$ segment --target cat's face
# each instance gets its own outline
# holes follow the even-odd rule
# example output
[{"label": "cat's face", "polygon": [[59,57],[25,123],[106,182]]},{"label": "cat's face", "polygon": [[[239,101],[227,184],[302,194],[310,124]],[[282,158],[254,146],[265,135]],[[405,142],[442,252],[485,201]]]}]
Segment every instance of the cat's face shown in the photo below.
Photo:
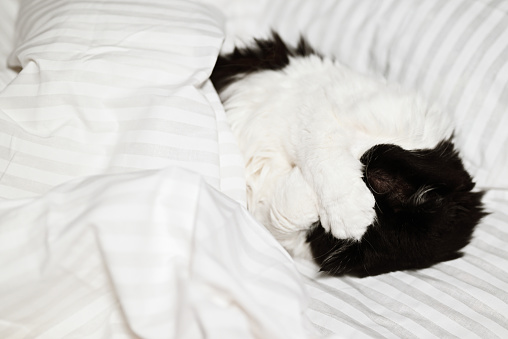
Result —
[{"label": "cat's face", "polygon": [[319,222],[313,225],[307,237],[313,256],[323,271],[335,274],[350,274],[360,276],[375,275],[397,270],[425,268],[439,262],[450,260],[461,256],[460,251],[469,241],[475,226],[484,215],[481,202],[482,192],[472,192],[474,184],[450,141],[444,141],[433,149],[408,151],[394,145],[377,145],[368,150],[360,160],[364,165],[364,181],[376,199],[376,219],[359,241],[339,239],[324,231]]}]

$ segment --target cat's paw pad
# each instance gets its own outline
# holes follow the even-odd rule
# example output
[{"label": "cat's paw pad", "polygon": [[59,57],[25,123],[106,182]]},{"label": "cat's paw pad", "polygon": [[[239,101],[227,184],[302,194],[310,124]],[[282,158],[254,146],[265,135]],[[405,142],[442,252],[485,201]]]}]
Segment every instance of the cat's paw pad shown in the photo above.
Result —
[{"label": "cat's paw pad", "polygon": [[351,238],[359,240],[367,230],[367,227],[373,223],[376,215],[374,207],[375,200],[372,194],[362,181],[361,184],[355,185],[347,195],[335,198],[325,198],[320,207],[320,218],[322,226],[328,231],[332,233],[337,238],[342,239]]}]

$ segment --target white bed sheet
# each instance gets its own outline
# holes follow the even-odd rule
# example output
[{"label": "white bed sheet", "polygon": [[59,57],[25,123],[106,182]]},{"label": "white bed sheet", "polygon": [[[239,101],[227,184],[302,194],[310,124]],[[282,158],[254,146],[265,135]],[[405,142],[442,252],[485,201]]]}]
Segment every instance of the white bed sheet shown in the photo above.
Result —
[{"label": "white bed sheet", "polygon": [[[2,30],[1,59],[24,68],[20,74],[0,66],[0,164],[2,169],[0,191],[0,338],[317,338],[508,338],[508,178],[506,118],[508,78],[508,22],[505,1],[409,1],[405,0],[243,1],[207,1],[207,5],[186,1],[125,1],[121,0],[21,1],[21,19],[14,28],[17,1],[9,0],[0,4]],[[309,262],[294,262],[269,234],[243,209],[244,184],[239,154],[216,94],[207,79],[226,32],[223,50],[231,49],[235,42],[266,34],[272,26],[293,42],[301,32],[319,49],[337,57],[359,71],[381,74],[416,90],[450,110],[457,123],[457,142],[480,187],[490,189],[485,201],[491,214],[480,225],[463,258],[416,272],[398,272],[364,279],[321,276]]]}]

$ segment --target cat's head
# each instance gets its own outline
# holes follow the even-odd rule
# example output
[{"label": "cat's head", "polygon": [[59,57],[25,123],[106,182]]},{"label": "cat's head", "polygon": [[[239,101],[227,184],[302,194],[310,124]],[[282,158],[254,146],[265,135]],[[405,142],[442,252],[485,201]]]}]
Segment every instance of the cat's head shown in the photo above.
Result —
[{"label": "cat's head", "polygon": [[481,202],[483,192],[473,192],[474,185],[451,141],[442,141],[435,148],[409,151],[395,145],[387,144],[377,145],[368,150],[361,158],[364,168],[364,181],[374,195],[376,202],[376,220],[367,230],[360,241],[337,239],[323,229],[319,222],[314,224],[307,236],[313,256],[323,271],[335,274],[350,274],[360,276],[375,275],[397,270],[425,268],[437,263],[461,257],[460,250],[470,241],[474,228],[485,214]]}]

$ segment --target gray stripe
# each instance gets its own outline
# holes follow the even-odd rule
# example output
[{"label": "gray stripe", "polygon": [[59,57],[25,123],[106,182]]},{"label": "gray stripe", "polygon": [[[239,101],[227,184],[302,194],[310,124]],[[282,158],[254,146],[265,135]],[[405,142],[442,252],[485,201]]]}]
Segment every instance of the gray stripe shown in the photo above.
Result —
[{"label": "gray stripe", "polygon": [[[421,37],[424,36],[429,29],[429,26],[433,24],[432,20],[424,20],[420,27],[418,27],[417,31],[412,37],[412,43],[406,51],[401,51],[404,62],[403,61],[402,66],[395,78],[400,81],[405,82],[404,80],[407,80],[408,69],[414,67],[414,55],[418,48],[421,43]],[[431,15],[432,13],[436,13],[443,9],[445,6],[451,4],[446,1],[436,1],[434,6],[431,9],[427,15]],[[413,9],[413,13],[418,13],[418,7]],[[409,21],[408,25],[412,24]],[[418,14],[413,14],[416,16]]]},{"label": "gray stripe", "polygon": [[[32,193],[41,194],[45,193],[53,187],[45,183],[39,182],[21,177],[16,177],[18,176],[7,174],[4,171],[0,177],[0,191],[2,191],[1,186],[9,187],[28,192]],[[0,197],[1,196],[5,195],[0,193]]]},{"label": "gray stripe", "polygon": [[145,157],[156,157],[169,159],[177,161],[210,163],[219,166],[219,162],[217,153],[200,150],[190,149],[184,149],[162,145],[158,144],[127,142],[125,143],[120,143],[117,148],[116,154],[124,154],[137,155]]},{"label": "gray stripe", "polygon": [[[492,263],[469,253],[461,259],[466,261],[480,271],[483,271],[493,276],[502,281],[508,281],[508,272],[504,271],[499,267]],[[501,293],[500,296],[504,296],[504,293]]]},{"label": "gray stripe", "polygon": [[[340,23],[340,30],[343,31],[349,30],[350,33],[357,33],[351,29],[352,25],[353,27],[352,20],[356,15],[358,11],[362,9],[362,2],[358,1],[359,2],[351,2],[350,6],[346,8],[341,8],[347,14],[344,18]],[[336,46],[342,47],[338,50],[339,54],[339,59],[346,64],[350,65],[354,64],[354,60],[352,60],[348,54],[354,46],[344,46],[343,41],[339,41]],[[341,40],[344,40],[344,34]],[[354,43],[354,38],[352,40]]]},{"label": "gray stripe", "polygon": [[[325,26],[327,30],[323,32],[323,27],[312,18],[308,18],[309,22],[305,24],[308,28],[304,30],[304,33],[308,33],[310,40],[320,51],[336,54],[342,62],[343,56],[338,52],[342,51],[342,40],[343,35],[341,34],[344,30],[345,24],[351,10],[351,5],[344,1],[335,1],[331,6],[325,17],[328,20]],[[333,34],[327,34],[327,31],[334,32]],[[329,20],[330,16],[334,18],[334,20]]]},{"label": "gray stripe", "polygon": [[[17,124],[4,120],[0,120],[0,135],[5,136],[8,138],[17,138],[29,142],[50,147],[64,151],[69,151],[86,156],[86,154],[99,156],[110,151],[113,146],[96,144],[96,146],[92,146],[91,144],[84,144],[72,139],[62,137],[54,136],[50,138],[44,138],[44,143],[41,142],[42,137],[36,136],[33,134],[26,132]],[[1,155],[1,149],[0,151],[0,157]]]},{"label": "gray stripe", "polygon": [[[363,314],[372,321],[388,331],[399,337],[408,338],[418,338],[407,329],[397,323],[393,320],[386,317],[380,314],[374,313],[369,306],[362,303],[354,297],[336,288],[334,288],[318,282],[307,281],[307,284],[310,284],[327,293],[329,297],[335,298],[339,300],[343,303],[347,304]],[[374,330],[358,322],[358,320],[346,315],[339,310],[327,305],[328,315],[340,321],[348,324],[355,323],[355,328],[363,332],[367,333],[373,337],[383,337],[380,333],[374,331],[375,335],[371,334]],[[343,282],[345,280],[351,284],[354,285],[355,289],[359,289],[358,280],[353,278],[343,278]],[[386,301],[378,300],[373,300],[388,309],[391,309],[386,307]],[[322,302],[316,305],[323,306]]]},{"label": "gray stripe", "polygon": [[[369,54],[369,69],[375,73],[373,74],[380,74],[387,79],[391,79],[392,75],[390,71],[391,67],[390,58],[397,46],[392,43],[393,37],[403,32],[407,24],[407,10],[404,6],[410,5],[410,1],[401,3],[396,0],[392,0],[386,9],[385,12],[379,15],[380,21],[387,26],[383,30],[379,29],[374,32],[373,45],[374,45]],[[380,43],[381,38],[387,40],[385,44]],[[388,30],[389,34],[385,34]]]},{"label": "gray stripe", "polygon": [[[359,320],[354,318],[331,306],[319,300],[311,299],[309,304],[309,308],[321,314],[323,316],[319,319],[327,319],[324,317],[328,317],[355,329],[366,336],[373,338],[380,338],[384,337],[378,332],[373,329],[362,324]],[[331,295],[332,291],[327,294]]]},{"label": "gray stripe", "polygon": [[[508,304],[508,292],[498,287],[493,285],[484,278],[483,277],[479,277],[468,272],[457,268],[450,265],[441,265],[439,268],[440,271],[456,278],[471,286],[479,289],[486,292],[494,297],[499,299]],[[506,323],[504,327],[508,328],[507,323],[508,319],[503,317],[503,322]]]},{"label": "gray stripe", "polygon": [[379,277],[380,280],[396,288],[402,292],[414,298],[422,303],[430,306],[443,315],[459,325],[478,335],[483,338],[495,338],[498,336],[487,328],[473,319],[472,319],[457,311],[449,305],[438,300],[431,294],[426,293],[407,283],[396,278],[392,275],[384,275]]},{"label": "gray stripe", "polygon": [[[472,81],[476,82],[480,79],[471,79],[473,73],[479,66],[483,57],[489,53],[489,49],[497,42],[499,38],[506,34],[506,30],[508,26],[508,21],[502,19],[489,33],[470,60],[467,67],[463,72],[457,83],[453,87],[455,89],[448,102],[448,107],[457,107],[459,102],[466,93],[463,92],[463,84]],[[483,76],[481,82],[480,91],[476,92],[474,99],[464,116],[467,121],[478,115],[478,109],[483,103],[489,90],[492,85],[492,81],[499,71],[506,63],[508,59],[508,45],[498,56]],[[470,130],[463,130],[466,135],[471,131]]]},{"label": "gray stripe", "polygon": [[[454,335],[430,320],[423,314],[392,297],[382,293],[376,290],[363,285],[359,288],[362,292],[362,294],[383,305],[395,313],[398,313],[401,318],[408,318],[419,324],[433,334],[440,338],[451,338],[455,337]],[[406,338],[406,335],[400,335],[398,336]]]},{"label": "gray stripe", "polygon": [[138,131],[157,132],[186,137],[201,142],[205,142],[210,146],[209,142],[217,142],[218,133],[215,129],[197,126],[186,123],[178,122],[157,118],[145,118],[141,119],[137,119],[126,121],[121,121],[119,124],[124,131]]},{"label": "gray stripe", "polygon": [[90,172],[94,172],[101,168],[105,158],[95,162],[96,166],[88,166],[89,163],[88,159],[82,158],[82,163],[66,163],[61,161],[49,159],[18,151],[14,151],[6,147],[0,146],[0,157],[8,162],[25,166],[57,174],[70,176],[83,175],[89,174]]},{"label": "gray stripe", "polygon": [[[365,12],[370,13],[366,16],[362,15],[363,20],[354,24],[358,25],[354,31],[355,34],[352,41],[353,45],[348,50],[349,53],[346,57],[355,67],[362,68],[368,64],[363,60],[368,60],[368,55],[360,54],[362,51],[369,50],[366,45],[371,42],[367,37],[371,31],[371,27],[374,23],[373,18],[379,17],[379,11],[382,5],[382,1],[376,1],[367,6],[365,2],[358,1],[357,3],[363,6],[357,5],[357,8]],[[354,13],[350,15],[353,17]]]},{"label": "gray stripe", "polygon": [[[467,63],[467,68],[463,70],[461,75],[455,84],[454,84],[448,89],[443,90],[454,91],[447,103],[448,107],[456,108],[465,84],[470,78],[472,73],[476,68],[482,57],[485,55],[487,48],[500,32],[494,28],[482,42],[477,50],[470,57],[470,59]],[[487,6],[477,14],[473,20],[465,27],[463,27],[462,33],[455,39],[456,41],[452,49],[452,51],[462,52],[468,41],[471,37],[471,32],[477,30],[486,20],[491,12],[491,8]],[[450,53],[440,68],[439,74],[446,75],[455,63],[458,57],[456,53]],[[438,98],[441,94],[441,89],[442,79],[437,79],[435,83],[431,85],[432,90],[429,98]]]},{"label": "gray stripe", "polygon": [[[430,67],[429,66],[433,64],[438,51],[441,49],[443,44],[447,39],[452,31],[457,25],[461,24],[461,19],[467,12],[474,3],[470,1],[465,1],[458,4],[458,5],[450,15],[453,20],[449,20],[443,25],[425,53],[426,57],[421,64],[418,65],[419,71],[416,80],[415,86],[420,87],[425,81],[426,76]],[[439,74],[447,74],[445,72]],[[438,83],[442,83],[442,81],[438,81]]]},{"label": "gray stripe", "polygon": [[[22,109],[29,110],[29,116],[34,109],[61,107],[70,107],[73,112],[82,108],[95,109],[100,112],[107,111],[119,112],[123,109],[133,111],[137,108],[142,108],[146,110],[160,108],[167,110],[168,119],[172,118],[172,110],[181,110],[187,112],[187,116],[194,115],[200,115],[199,126],[203,124],[202,120],[207,121],[207,125],[214,126],[216,125],[214,112],[210,106],[193,100],[168,93],[167,97],[153,95],[153,93],[148,94],[137,92],[135,96],[134,94],[128,96],[124,94],[114,98],[103,98],[90,95],[68,94],[60,94],[38,95],[34,97],[18,96],[4,97],[0,97],[0,106],[5,111],[9,110]],[[90,113],[85,121],[92,121],[93,114],[98,112],[86,111]],[[23,112],[15,112],[17,117],[22,117],[27,114]],[[120,117],[113,116],[112,122],[116,122],[115,118],[121,121]],[[111,121],[103,120],[97,122],[108,123]],[[73,115],[74,119],[78,120],[78,116]],[[22,119],[25,121],[29,119]]]},{"label": "gray stripe", "polygon": [[[499,325],[503,328],[508,328],[508,321],[505,315],[500,314],[498,310],[493,309],[488,305],[472,295],[466,290],[460,289],[450,283],[450,282],[444,280],[434,281],[433,286],[437,289],[445,293],[459,302],[466,305],[475,312],[491,320]],[[430,274],[420,273],[417,275],[424,280],[429,281],[434,280]],[[462,275],[458,272],[455,272],[460,276]],[[506,293],[502,293],[505,294],[505,300],[506,298]],[[508,305],[507,310],[508,312]]]},{"label": "gray stripe", "polygon": [[[491,142],[495,142],[492,138],[497,128],[499,128],[499,119],[494,118],[506,113],[508,105],[508,83],[507,79],[502,79],[502,81],[491,82],[491,86],[499,87],[503,85],[502,90],[498,91],[497,101],[495,107],[491,113],[491,117],[488,121],[479,139]],[[504,62],[501,62],[501,57],[493,64],[499,66],[498,73],[503,67],[508,72],[508,44],[502,55],[504,58]],[[473,154],[482,152],[485,147],[483,144],[477,143],[473,150]],[[507,152],[507,145],[494,145],[499,148],[499,151]],[[504,158],[498,158],[497,162],[504,160]],[[486,77],[483,81],[487,81]]]}]

